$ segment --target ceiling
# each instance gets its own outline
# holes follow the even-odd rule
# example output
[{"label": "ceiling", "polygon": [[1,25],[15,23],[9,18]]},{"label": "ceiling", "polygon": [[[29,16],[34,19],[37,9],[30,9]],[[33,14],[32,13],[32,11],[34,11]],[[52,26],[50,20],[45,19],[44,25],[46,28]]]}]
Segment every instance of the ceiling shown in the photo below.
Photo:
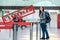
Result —
[{"label": "ceiling", "polygon": [[24,6],[31,5],[31,4],[35,6],[60,6],[60,0],[56,1],[58,0],[0,0],[0,6]]}]

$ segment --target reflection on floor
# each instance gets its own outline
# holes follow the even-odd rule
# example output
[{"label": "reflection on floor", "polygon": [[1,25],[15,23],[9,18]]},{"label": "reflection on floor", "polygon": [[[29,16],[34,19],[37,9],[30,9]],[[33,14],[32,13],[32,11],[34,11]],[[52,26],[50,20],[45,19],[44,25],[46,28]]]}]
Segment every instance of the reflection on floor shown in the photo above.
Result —
[{"label": "reflection on floor", "polygon": [[[16,40],[30,40],[30,28],[31,27],[25,28],[22,30],[19,26],[18,31],[17,35],[18,34],[17,38],[19,38]],[[49,39],[41,39],[40,38],[39,36],[38,39],[39,40],[39,39],[41,40],[59,40],[60,38],[60,29],[54,28],[48,28],[48,30],[50,37]],[[12,29],[10,30],[7,29],[6,31],[5,29],[3,30],[0,29],[1,30],[0,35],[0,40],[13,40],[13,33]],[[33,40],[36,40],[36,25],[34,25],[33,30]],[[39,35],[41,33],[37,34]],[[37,31],[39,32],[41,31]]]}]

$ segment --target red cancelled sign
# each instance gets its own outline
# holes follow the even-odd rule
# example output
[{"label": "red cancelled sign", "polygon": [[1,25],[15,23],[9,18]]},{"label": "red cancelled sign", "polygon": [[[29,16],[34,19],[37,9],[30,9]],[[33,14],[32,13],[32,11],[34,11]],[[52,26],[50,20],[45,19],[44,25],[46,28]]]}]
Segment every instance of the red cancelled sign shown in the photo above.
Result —
[{"label": "red cancelled sign", "polygon": [[[19,16],[19,20],[20,20],[18,23],[18,25],[22,26],[23,25],[27,26],[30,25],[30,22],[25,22],[23,19],[23,17],[25,17],[35,13],[35,9],[33,5],[29,5],[31,6],[27,6],[23,8],[21,8],[13,12],[11,12],[3,16],[2,17],[3,22],[0,22],[0,27],[1,25],[0,29],[10,29],[14,26],[12,25],[16,23],[12,21],[14,20],[13,19],[16,15]],[[22,21],[21,22],[21,20],[22,20]],[[2,25],[3,25],[3,26],[2,27]]]}]

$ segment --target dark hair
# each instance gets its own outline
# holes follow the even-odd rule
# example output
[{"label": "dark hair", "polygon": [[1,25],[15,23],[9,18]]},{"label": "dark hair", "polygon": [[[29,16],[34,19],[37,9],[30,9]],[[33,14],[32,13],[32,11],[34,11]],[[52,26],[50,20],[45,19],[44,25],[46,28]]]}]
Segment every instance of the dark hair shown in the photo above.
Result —
[{"label": "dark hair", "polygon": [[[39,14],[41,14],[41,11],[39,7]],[[44,6],[43,8],[42,6],[43,10],[42,10],[44,13]]]}]

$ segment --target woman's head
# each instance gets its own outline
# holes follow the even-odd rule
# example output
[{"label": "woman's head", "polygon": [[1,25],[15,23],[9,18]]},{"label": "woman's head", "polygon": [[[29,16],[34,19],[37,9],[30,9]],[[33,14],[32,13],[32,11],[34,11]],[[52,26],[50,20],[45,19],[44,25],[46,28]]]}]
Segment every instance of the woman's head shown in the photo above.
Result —
[{"label": "woman's head", "polygon": [[39,10],[42,12],[44,11],[44,7],[40,6]]}]

